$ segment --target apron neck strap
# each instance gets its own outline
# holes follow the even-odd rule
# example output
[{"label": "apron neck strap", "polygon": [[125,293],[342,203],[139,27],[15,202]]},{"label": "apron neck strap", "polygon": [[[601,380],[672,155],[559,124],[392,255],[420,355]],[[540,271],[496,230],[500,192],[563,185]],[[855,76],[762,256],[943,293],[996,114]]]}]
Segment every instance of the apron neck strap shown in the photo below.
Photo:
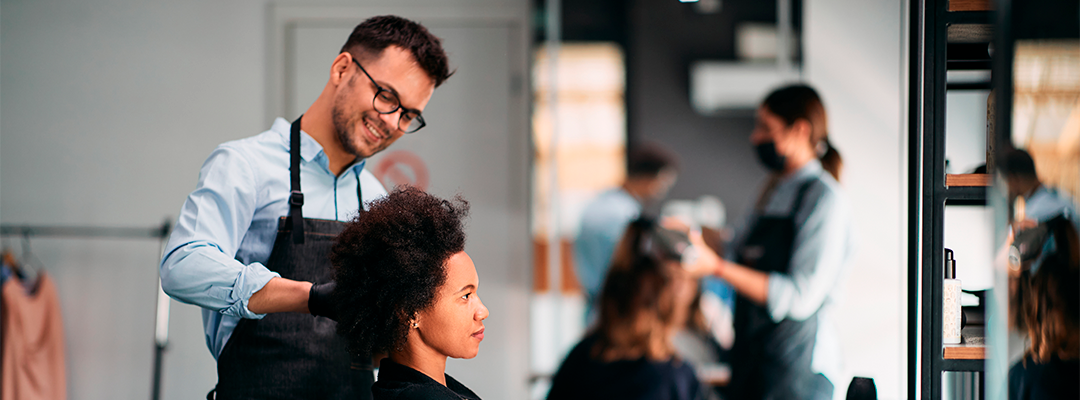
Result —
[{"label": "apron neck strap", "polygon": [[290,180],[291,190],[289,198],[289,209],[288,218],[290,222],[293,235],[293,242],[299,244],[304,242],[302,207],[304,203],[304,197],[301,190],[300,175],[300,149],[301,115],[291,124],[290,141]]},{"label": "apron neck strap", "polygon": [[805,196],[809,189],[818,179],[811,178],[801,185],[794,200],[790,213],[793,218],[800,209]]}]

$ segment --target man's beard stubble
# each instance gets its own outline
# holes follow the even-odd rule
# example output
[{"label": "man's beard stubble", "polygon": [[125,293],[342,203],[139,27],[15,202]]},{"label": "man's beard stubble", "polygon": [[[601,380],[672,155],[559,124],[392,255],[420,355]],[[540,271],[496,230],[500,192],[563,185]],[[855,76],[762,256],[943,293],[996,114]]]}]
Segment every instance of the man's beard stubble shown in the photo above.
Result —
[{"label": "man's beard stubble", "polygon": [[340,109],[339,105],[342,101],[341,96],[338,96],[332,110],[332,121],[334,126],[336,138],[343,150],[357,157],[365,157],[360,150],[355,144],[352,139],[352,127],[356,126],[357,118],[351,118],[345,114],[345,112]]}]

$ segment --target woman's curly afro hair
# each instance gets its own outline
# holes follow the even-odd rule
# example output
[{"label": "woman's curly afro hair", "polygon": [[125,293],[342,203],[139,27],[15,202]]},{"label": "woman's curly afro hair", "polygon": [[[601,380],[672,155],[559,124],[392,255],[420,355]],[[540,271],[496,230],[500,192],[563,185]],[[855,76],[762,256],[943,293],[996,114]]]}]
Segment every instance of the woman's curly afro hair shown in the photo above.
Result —
[{"label": "woman's curly afro hair", "polygon": [[409,321],[419,312],[434,304],[437,289],[446,281],[445,264],[452,255],[464,250],[465,236],[462,222],[468,212],[469,204],[458,196],[452,201],[439,198],[414,187],[404,186],[394,190],[387,196],[372,202],[368,211],[349,222],[336,239],[330,258],[334,268],[337,285],[332,297],[338,309],[338,333],[346,339],[351,352],[358,355],[386,353],[402,347],[406,339]]}]

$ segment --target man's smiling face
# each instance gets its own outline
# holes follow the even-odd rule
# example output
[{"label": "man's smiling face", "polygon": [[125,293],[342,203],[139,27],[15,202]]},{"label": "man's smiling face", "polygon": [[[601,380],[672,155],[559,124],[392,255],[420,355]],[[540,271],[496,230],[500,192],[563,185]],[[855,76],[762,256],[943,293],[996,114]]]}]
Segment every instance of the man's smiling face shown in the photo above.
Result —
[{"label": "man's smiling face", "polygon": [[344,79],[337,89],[332,110],[332,118],[338,141],[345,151],[360,158],[367,158],[386,148],[404,134],[397,124],[403,110],[381,115],[374,107],[374,99],[378,90],[375,83],[397,96],[402,109],[422,111],[432,96],[435,87],[433,79],[423,70],[409,51],[397,46],[389,46],[378,57],[368,60],[357,60],[370,75],[371,79],[353,62],[352,76]]}]

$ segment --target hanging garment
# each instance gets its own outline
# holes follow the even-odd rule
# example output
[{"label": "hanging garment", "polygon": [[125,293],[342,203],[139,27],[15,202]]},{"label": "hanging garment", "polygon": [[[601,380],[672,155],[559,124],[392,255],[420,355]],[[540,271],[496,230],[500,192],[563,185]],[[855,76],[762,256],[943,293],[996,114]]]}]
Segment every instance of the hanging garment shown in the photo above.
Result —
[{"label": "hanging garment", "polygon": [[[336,332],[336,323],[328,318],[299,313],[272,313],[261,319],[244,319],[239,322],[218,359],[218,383],[212,398],[225,400],[230,399],[371,399],[374,376],[370,355],[351,358],[344,341]],[[331,281],[333,272],[329,257],[334,237],[344,229],[344,222],[303,218],[301,212],[303,201],[300,185],[300,118],[291,127],[291,183],[293,195],[289,215],[280,219],[278,233],[267,267],[284,278],[319,283]],[[362,199],[359,180],[357,198]]]},{"label": "hanging garment", "polygon": [[59,299],[55,285],[48,274],[40,272],[37,281],[37,288],[29,294],[17,276],[11,275],[2,286],[3,321],[2,330],[2,384],[0,400],[66,400],[66,382],[64,338]]}]

